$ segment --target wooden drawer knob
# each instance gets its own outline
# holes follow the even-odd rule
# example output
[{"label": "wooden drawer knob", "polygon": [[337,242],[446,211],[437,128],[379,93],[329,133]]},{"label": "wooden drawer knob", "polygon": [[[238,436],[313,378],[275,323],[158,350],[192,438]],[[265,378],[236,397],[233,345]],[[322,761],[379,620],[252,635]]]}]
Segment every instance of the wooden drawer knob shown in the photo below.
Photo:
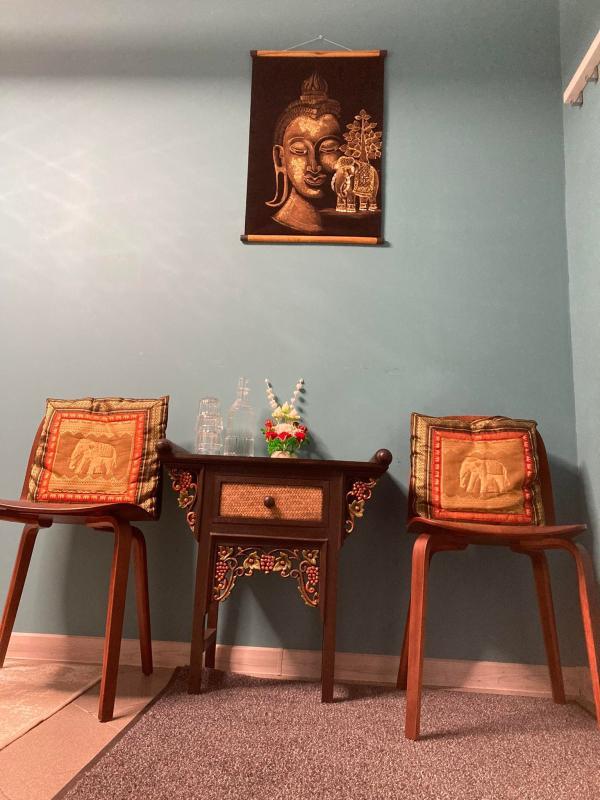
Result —
[{"label": "wooden drawer knob", "polygon": [[267,495],[264,499],[264,503],[265,507],[271,509],[275,507],[276,502],[274,497]]}]

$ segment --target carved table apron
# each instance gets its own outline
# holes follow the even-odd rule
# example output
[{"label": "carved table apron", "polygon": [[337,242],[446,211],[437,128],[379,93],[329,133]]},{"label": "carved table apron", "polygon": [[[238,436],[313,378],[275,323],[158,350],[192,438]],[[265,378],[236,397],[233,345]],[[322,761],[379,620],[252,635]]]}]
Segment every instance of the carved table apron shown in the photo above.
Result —
[{"label": "carved table apron", "polygon": [[332,702],[333,696],[338,556],[345,537],[354,530],[356,519],[361,517],[377,480],[387,469],[393,458],[388,450],[379,450],[369,462],[195,455],[164,439],[158,445],[158,453],[169,474],[178,502],[198,543],[190,667],[189,692],[200,692],[203,653],[206,667],[214,667],[219,603],[228,598],[238,579],[258,572],[270,573],[296,581],[300,597],[307,605],[319,609],[323,623],[322,667],[322,702]]}]

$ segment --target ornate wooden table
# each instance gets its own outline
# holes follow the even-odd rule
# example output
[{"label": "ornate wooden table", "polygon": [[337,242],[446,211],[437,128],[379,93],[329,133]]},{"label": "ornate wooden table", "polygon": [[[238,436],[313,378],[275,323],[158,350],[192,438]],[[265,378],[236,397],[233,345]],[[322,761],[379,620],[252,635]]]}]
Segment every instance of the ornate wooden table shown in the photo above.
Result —
[{"label": "ornate wooden table", "polygon": [[393,456],[387,449],[379,450],[369,462],[195,455],[165,439],[158,443],[159,458],[167,469],[180,506],[198,543],[191,652],[189,692],[198,693],[201,688],[202,655],[205,651],[205,667],[214,667],[219,603],[230,595],[238,578],[259,572],[275,574],[296,580],[301,598],[307,605],[319,609],[323,622],[322,673],[322,702],[331,702],[333,698],[338,560],[340,548],[362,514],[378,478],[387,470]]}]

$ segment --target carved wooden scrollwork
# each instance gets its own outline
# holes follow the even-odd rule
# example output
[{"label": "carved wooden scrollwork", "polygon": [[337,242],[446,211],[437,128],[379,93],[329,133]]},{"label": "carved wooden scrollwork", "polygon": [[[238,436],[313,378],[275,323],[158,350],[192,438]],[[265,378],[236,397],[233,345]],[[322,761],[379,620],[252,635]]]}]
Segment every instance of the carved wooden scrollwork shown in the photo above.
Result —
[{"label": "carved wooden scrollwork", "polygon": [[193,475],[189,471],[172,468],[168,470],[172,485],[173,490],[178,494],[178,506],[186,512],[186,520],[193,533],[195,531],[196,519],[196,515],[193,509],[196,500],[198,487]]},{"label": "carved wooden scrollwork", "polygon": [[345,524],[345,528],[346,534],[350,534],[354,529],[356,518],[362,518],[364,514],[365,503],[372,497],[372,490],[376,485],[376,481],[372,479],[365,481],[355,481],[350,491],[346,495],[348,515]]},{"label": "carved wooden scrollwork", "polygon": [[254,547],[245,547],[221,545],[217,549],[217,553],[214,571],[213,600],[224,601],[231,593],[239,576],[252,576],[255,572],[270,573],[278,573],[282,578],[291,577],[297,581],[299,593],[306,605],[316,608],[319,604],[319,549],[284,549],[278,548],[270,550]]}]

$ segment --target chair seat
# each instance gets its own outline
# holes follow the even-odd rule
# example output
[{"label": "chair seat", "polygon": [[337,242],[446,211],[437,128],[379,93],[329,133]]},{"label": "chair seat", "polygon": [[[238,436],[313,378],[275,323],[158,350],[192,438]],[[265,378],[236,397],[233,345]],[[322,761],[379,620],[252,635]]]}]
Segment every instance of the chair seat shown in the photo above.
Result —
[{"label": "chair seat", "polygon": [[536,526],[455,522],[443,520],[433,520],[421,517],[412,517],[407,524],[408,532],[417,533],[443,534],[459,539],[467,539],[472,542],[484,544],[505,544],[513,542],[542,540],[550,538],[571,538],[586,531],[587,527],[583,524],[565,525],[543,525]]},{"label": "chair seat", "polygon": [[0,499],[0,520],[30,522],[42,521],[42,528],[53,522],[69,522],[82,521],[95,517],[115,516],[128,521],[139,521],[152,520],[153,518],[149,513],[135,504],[123,503],[93,503],[85,504],[49,503],[33,502],[25,500],[10,500]]}]

